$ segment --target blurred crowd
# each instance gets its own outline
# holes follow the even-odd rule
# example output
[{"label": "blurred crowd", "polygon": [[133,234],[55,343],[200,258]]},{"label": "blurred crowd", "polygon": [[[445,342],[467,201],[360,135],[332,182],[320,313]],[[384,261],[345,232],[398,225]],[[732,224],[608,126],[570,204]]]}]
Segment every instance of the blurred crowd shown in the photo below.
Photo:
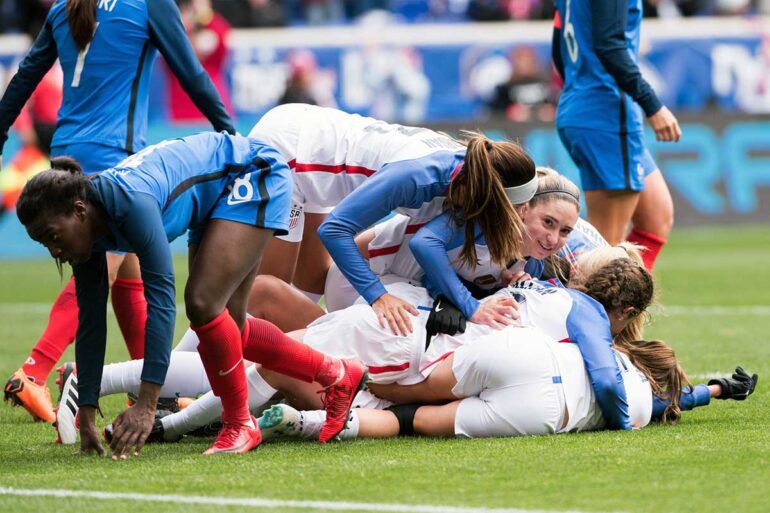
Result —
[{"label": "blurred crowd", "polygon": [[[525,20],[541,20],[553,18],[554,0],[211,0],[212,8],[231,26],[236,28],[293,26],[298,25],[330,25],[350,23],[372,11],[387,11],[403,23]],[[646,17],[672,18],[686,16],[770,14],[770,0],[643,0]],[[0,0],[0,33],[19,33],[36,34],[44,21],[47,11],[54,0]]]}]

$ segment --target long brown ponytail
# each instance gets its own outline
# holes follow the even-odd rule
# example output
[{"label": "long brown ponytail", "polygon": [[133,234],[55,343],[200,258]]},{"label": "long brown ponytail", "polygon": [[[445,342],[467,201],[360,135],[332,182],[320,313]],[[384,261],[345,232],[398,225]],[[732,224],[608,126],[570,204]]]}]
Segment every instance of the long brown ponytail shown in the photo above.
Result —
[{"label": "long brown ponytail", "polygon": [[681,416],[681,411],[679,402],[681,390],[686,386],[693,386],[676,358],[674,350],[665,342],[658,340],[647,341],[638,340],[636,341],[627,341],[620,343],[616,341],[615,348],[628,356],[634,366],[638,368],[649,380],[654,394],[659,397],[670,401],[662,416],[663,423],[676,424]]},{"label": "long brown ponytail", "polygon": [[83,51],[90,42],[94,34],[96,25],[96,20],[97,0],[66,0],[66,13],[70,32],[78,49]]},{"label": "long brown ponytail", "polygon": [[530,156],[516,143],[504,141],[495,143],[480,133],[469,133],[470,138],[466,141],[467,147],[463,168],[450,185],[447,198],[456,208],[456,221],[458,225],[465,225],[465,242],[459,257],[461,262],[471,269],[475,268],[477,261],[475,246],[475,224],[478,223],[485,238],[493,263],[505,266],[512,260],[521,258],[521,246],[525,228],[503,188],[522,185],[530,181],[535,175],[535,165]]}]

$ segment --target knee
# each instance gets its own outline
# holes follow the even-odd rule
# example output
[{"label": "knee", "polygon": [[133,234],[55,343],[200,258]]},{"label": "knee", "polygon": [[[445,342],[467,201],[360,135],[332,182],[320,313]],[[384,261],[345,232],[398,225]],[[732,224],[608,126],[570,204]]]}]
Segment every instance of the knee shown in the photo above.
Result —
[{"label": "knee", "polygon": [[222,308],[218,308],[205,292],[192,285],[188,282],[184,295],[186,311],[186,315],[193,326],[201,326],[206,324],[215,318],[222,310]]},{"label": "knee", "polygon": [[247,309],[249,314],[258,318],[265,318],[266,312],[270,305],[275,303],[280,296],[282,290],[289,286],[286,282],[272,275],[258,275],[255,279],[249,294]]}]

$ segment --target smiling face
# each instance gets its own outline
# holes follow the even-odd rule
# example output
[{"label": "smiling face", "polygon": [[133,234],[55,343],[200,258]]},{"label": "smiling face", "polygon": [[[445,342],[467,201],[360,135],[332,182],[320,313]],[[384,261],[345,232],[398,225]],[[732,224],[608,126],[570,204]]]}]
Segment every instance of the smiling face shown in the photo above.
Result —
[{"label": "smiling face", "polygon": [[560,199],[554,199],[549,201],[538,202],[534,207],[527,205],[521,206],[519,210],[527,231],[524,236],[523,255],[541,260],[556,253],[564,246],[578,219],[578,209],[573,203]]},{"label": "smiling face", "polygon": [[48,250],[52,257],[63,263],[69,263],[73,265],[85,262],[89,259],[94,241],[89,228],[89,222],[86,205],[77,200],[73,212],[69,214],[62,214],[48,217],[41,215],[26,227],[31,238],[45,246]]}]

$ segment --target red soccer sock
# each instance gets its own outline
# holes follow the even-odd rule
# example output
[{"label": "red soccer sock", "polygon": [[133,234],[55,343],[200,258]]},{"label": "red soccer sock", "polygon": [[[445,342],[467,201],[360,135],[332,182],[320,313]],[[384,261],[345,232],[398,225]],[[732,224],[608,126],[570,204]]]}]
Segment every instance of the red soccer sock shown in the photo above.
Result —
[{"label": "red soccer sock", "polygon": [[648,271],[652,272],[654,264],[661,250],[662,246],[666,243],[666,239],[658,235],[635,228],[633,228],[627,237],[627,241],[641,246],[645,249],[641,253],[644,264]]},{"label": "red soccer sock", "polygon": [[310,347],[287,336],[277,327],[271,323],[261,319],[247,318],[248,328],[244,330],[243,353],[246,359],[259,363],[267,369],[307,382],[317,382],[324,387],[332,386],[340,379],[343,368],[339,359],[328,356]]},{"label": "red soccer sock", "polygon": [[225,422],[245,425],[251,423],[251,416],[248,407],[248,392],[241,346],[241,332],[226,308],[214,319],[201,327],[191,326],[198,336],[200,341],[198,349],[213,392],[221,400],[223,408],[222,419]]},{"label": "red soccer sock", "polygon": [[145,338],[145,326],[147,318],[147,303],[145,299],[142,279],[134,279],[120,278],[115,280],[111,290],[111,299],[116,318],[131,358],[135,360],[144,358]]},{"label": "red soccer sock", "polygon": [[78,309],[75,288],[74,277],[70,279],[52,306],[49,317],[49,321],[43,334],[31,352],[30,356],[22,367],[27,376],[34,378],[35,382],[41,384],[45,383],[49,374],[68,346],[74,341],[78,324]]}]

